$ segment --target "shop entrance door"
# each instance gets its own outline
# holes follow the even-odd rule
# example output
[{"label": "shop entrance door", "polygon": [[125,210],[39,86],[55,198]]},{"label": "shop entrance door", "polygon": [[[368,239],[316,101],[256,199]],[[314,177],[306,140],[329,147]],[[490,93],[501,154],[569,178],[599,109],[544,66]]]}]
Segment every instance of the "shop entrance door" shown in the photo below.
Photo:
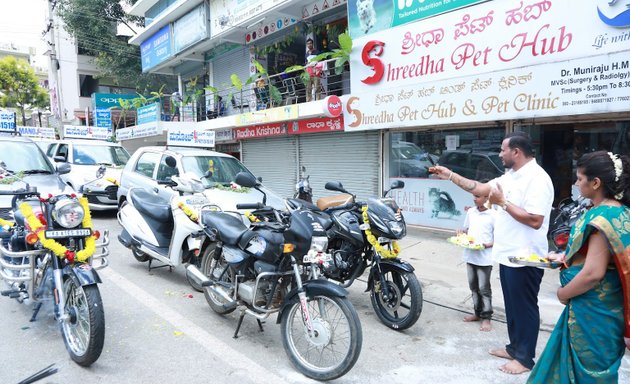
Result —
[{"label": "shop entrance door", "polygon": [[541,148],[540,146],[542,164],[541,165],[549,175],[553,181],[555,194],[554,199],[554,207],[564,198],[571,197],[572,193],[572,185],[575,177],[573,170],[574,148],[573,150],[574,136],[574,124],[563,124],[561,125],[547,125],[543,126]]}]

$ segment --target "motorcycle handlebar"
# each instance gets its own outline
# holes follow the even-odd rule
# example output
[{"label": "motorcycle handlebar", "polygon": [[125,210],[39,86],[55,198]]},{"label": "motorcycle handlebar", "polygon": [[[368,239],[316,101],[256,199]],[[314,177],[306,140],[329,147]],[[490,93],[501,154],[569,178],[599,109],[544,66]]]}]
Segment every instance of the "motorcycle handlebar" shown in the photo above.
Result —
[{"label": "motorcycle handlebar", "polygon": [[40,196],[40,193],[35,190],[36,191],[30,190],[19,190],[15,191],[0,191],[0,195],[2,195],[21,196],[25,197],[32,196]]},{"label": "motorcycle handlebar", "polygon": [[237,204],[236,207],[238,209],[261,209],[265,207],[266,206],[260,203],[243,203],[241,204]]}]

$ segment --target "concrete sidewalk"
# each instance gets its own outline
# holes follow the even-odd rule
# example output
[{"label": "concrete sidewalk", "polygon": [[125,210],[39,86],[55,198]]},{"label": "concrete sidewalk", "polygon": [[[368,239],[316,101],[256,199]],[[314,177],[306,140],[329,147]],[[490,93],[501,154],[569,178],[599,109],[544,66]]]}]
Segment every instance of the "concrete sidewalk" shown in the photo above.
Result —
[{"label": "concrete sidewalk", "polygon": [[[400,243],[402,251],[402,258],[412,264],[416,270],[416,274],[422,282],[423,288],[424,300],[466,312],[472,313],[472,301],[467,278],[466,265],[462,257],[462,248],[458,247],[447,242],[447,238],[454,235],[455,232],[432,230],[415,227],[408,227],[408,234]],[[559,286],[558,270],[546,269],[539,295],[539,303],[541,318],[541,330],[552,331],[564,307],[556,298],[556,291]],[[498,263],[493,268],[491,281],[492,285],[494,316],[495,320],[505,322],[505,310],[499,276]]]}]

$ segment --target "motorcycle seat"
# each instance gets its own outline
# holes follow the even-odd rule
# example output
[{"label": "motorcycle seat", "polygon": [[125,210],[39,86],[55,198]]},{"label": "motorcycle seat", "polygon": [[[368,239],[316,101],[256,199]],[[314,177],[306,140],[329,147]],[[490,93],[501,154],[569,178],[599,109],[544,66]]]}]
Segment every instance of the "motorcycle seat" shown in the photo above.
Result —
[{"label": "motorcycle seat", "polygon": [[152,193],[150,193],[142,189],[134,188],[129,191],[129,199],[133,202],[133,206],[142,214],[161,222],[172,222],[173,220],[172,212],[169,204],[166,200]]},{"label": "motorcycle seat", "polygon": [[248,229],[241,219],[233,215],[227,213],[221,212],[204,211],[201,216],[201,223],[205,226],[216,231],[220,240],[229,245],[237,245],[240,238]]},{"label": "motorcycle seat", "polygon": [[325,209],[338,206],[352,202],[352,195],[348,194],[340,194],[338,195],[328,196],[317,199],[316,204],[319,209],[323,211]]},{"label": "motorcycle seat", "polygon": [[301,199],[295,198],[287,198],[286,200],[288,205],[293,209],[305,209],[313,211],[320,211],[319,207],[312,203]]}]

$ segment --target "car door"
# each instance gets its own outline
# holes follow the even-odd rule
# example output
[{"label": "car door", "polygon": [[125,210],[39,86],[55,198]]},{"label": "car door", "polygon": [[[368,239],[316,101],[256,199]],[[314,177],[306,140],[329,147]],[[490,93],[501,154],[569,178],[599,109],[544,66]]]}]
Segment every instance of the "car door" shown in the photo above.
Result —
[{"label": "car door", "polygon": [[161,157],[160,153],[148,151],[141,154],[136,161],[122,179],[125,185],[126,192],[127,191],[132,188],[136,188],[137,187],[142,188],[151,193],[157,194],[159,187],[155,178],[156,169]]}]

